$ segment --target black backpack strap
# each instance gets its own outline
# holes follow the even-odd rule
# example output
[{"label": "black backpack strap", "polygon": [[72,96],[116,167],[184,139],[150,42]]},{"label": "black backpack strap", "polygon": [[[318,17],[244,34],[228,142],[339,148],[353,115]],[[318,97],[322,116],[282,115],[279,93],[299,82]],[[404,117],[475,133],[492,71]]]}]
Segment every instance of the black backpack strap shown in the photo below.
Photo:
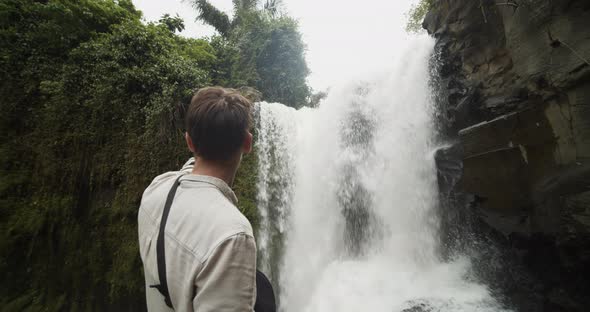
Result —
[{"label": "black backpack strap", "polygon": [[180,178],[184,175],[180,175],[175,181],[168,194],[162,215],[160,225],[156,249],[158,273],[160,284],[152,285],[149,287],[155,288],[163,295],[167,306],[174,309],[171,300],[168,287],[166,270],[165,249],[165,228],[172,202],[173,202],[177,189],[180,184]]}]

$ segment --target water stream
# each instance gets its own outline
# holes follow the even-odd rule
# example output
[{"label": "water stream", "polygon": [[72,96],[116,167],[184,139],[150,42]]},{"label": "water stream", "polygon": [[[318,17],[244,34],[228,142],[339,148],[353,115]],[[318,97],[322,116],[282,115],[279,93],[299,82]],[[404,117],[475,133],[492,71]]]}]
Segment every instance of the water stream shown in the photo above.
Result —
[{"label": "water stream", "polygon": [[472,277],[469,260],[466,256],[443,262],[440,256],[439,223],[437,211],[438,194],[433,156],[436,146],[433,119],[432,93],[429,87],[429,62],[433,48],[433,39],[424,37],[407,44],[397,63],[386,73],[366,82],[357,82],[331,90],[329,97],[317,108],[293,109],[277,103],[258,103],[257,150],[259,161],[258,201],[261,219],[258,241],[260,268],[269,275],[278,289],[281,311],[454,311],[504,311],[485,285]]}]

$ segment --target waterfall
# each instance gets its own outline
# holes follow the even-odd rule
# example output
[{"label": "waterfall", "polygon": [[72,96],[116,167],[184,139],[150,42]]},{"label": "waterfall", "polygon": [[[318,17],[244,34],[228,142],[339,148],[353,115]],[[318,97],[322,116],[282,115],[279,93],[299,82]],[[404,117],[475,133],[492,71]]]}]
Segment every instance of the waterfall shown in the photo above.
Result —
[{"label": "waterfall", "polygon": [[280,311],[504,311],[485,286],[470,275],[470,260],[465,257],[445,262],[440,258],[437,209],[438,194],[433,156],[436,147],[428,66],[433,48],[433,39],[418,38],[404,47],[404,52],[390,71],[367,82],[355,83],[332,90],[326,100],[317,108],[292,109],[276,103],[258,103],[257,153],[259,161],[258,201],[261,219],[258,240],[260,268],[268,274],[279,289]]}]

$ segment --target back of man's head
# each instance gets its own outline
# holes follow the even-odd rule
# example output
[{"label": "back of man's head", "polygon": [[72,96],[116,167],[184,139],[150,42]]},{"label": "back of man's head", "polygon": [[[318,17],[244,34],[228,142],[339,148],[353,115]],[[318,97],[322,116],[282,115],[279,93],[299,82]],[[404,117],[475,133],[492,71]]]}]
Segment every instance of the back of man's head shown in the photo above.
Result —
[{"label": "back of man's head", "polygon": [[186,130],[193,144],[195,155],[207,160],[224,161],[232,159],[241,150],[248,135],[251,122],[251,103],[236,90],[217,87],[208,87],[199,90],[192,98],[186,117]]}]

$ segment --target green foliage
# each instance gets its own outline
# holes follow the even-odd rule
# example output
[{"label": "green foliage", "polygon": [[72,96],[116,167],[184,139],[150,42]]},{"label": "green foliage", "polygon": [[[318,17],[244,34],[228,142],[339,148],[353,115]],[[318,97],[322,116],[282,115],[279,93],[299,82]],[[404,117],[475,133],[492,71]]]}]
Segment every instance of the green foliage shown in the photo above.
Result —
[{"label": "green foliage", "polygon": [[[227,32],[207,40],[182,38],[174,33],[185,28],[181,18],[166,15],[157,23],[141,24],[141,14],[129,0],[0,0],[0,130],[4,135],[0,137],[0,231],[0,305],[3,311],[136,311],[144,309],[144,283],[138,250],[136,217],[142,192],[154,177],[162,172],[179,169],[189,156],[184,144],[181,128],[181,111],[197,88],[213,84],[231,87],[251,86],[261,90],[268,101],[280,101],[296,107],[306,104],[309,93],[305,80],[308,70],[304,60],[304,48],[295,20],[270,12],[271,2],[266,10],[258,9],[256,1],[235,1],[237,16],[223,27],[223,16],[217,30],[227,27]],[[257,228],[256,196],[257,164],[256,153],[245,155],[234,185],[240,209]],[[213,18],[217,12],[211,5],[209,14]]]},{"label": "green foliage", "polygon": [[435,0],[418,0],[418,3],[414,4],[407,13],[406,15],[408,19],[406,26],[406,31],[412,33],[417,33],[422,31],[422,22],[424,18],[433,5]]},{"label": "green foliage", "polygon": [[255,86],[263,95],[263,100],[282,103],[296,108],[308,105],[311,91],[306,82],[309,70],[305,61],[305,48],[295,20],[279,14],[280,1],[267,1],[262,9],[257,8],[257,1],[251,0],[234,0],[235,14],[234,20],[229,20],[226,14],[215,8],[207,0],[197,0],[195,6],[199,12],[201,20],[217,29],[222,36],[212,39],[212,45],[218,49],[219,62],[219,72],[214,73],[214,82],[221,85],[234,87],[247,86]]},{"label": "green foliage", "polygon": [[184,22],[177,13],[175,17],[172,17],[168,14],[164,14],[160,20],[159,21],[160,24],[162,24],[166,25],[168,29],[172,32],[182,32],[185,28]]},{"label": "green foliage", "polygon": [[228,36],[230,31],[231,25],[230,19],[225,13],[220,10],[216,8],[206,0],[195,0],[195,5],[199,12],[198,18],[205,23],[213,27],[223,36]]},{"label": "green foliage", "polygon": [[262,92],[264,100],[271,102],[279,102],[297,108],[307,104],[310,94],[310,90],[305,80],[309,73],[304,56],[305,47],[302,42],[300,34],[297,29],[297,23],[290,17],[270,18],[263,16],[252,17],[248,24],[236,29],[234,41],[243,57],[236,64],[242,73],[256,73],[256,75],[248,74],[241,78],[245,80],[245,85],[254,85]]},{"label": "green foliage", "polygon": [[329,89],[325,91],[321,91],[315,92],[311,95],[310,100],[310,107],[319,107],[319,106],[321,102],[322,101],[327,98]]},{"label": "green foliage", "polygon": [[263,7],[266,12],[268,12],[269,15],[273,17],[277,16],[281,12],[282,0],[266,0]]},{"label": "green foliage", "polygon": [[6,311],[24,311],[141,310],[144,304],[144,288],[137,243],[136,215],[142,191],[154,176],[180,166],[189,156],[183,145],[182,133],[176,126],[173,112],[176,104],[186,102],[196,89],[211,83],[207,71],[216,65],[215,51],[206,41],[180,38],[174,35],[166,23],[143,25],[139,20],[140,15],[127,1],[50,1],[45,4],[33,1],[2,0],[0,7],[1,22],[0,39],[4,43],[0,49],[2,68],[0,129],[7,135],[0,138],[0,195],[2,206],[0,216],[1,278],[0,305]]},{"label": "green foliage", "polygon": [[236,175],[236,178],[232,187],[238,198],[238,207],[240,210],[250,221],[255,231],[258,229],[258,212],[256,199],[257,195],[258,161],[256,153],[254,149],[251,154],[244,155],[240,166]]},{"label": "green foliage", "polygon": [[2,81],[0,88],[0,108],[3,113],[0,118],[0,132],[11,134],[27,128],[24,116],[30,114],[37,103],[41,82],[59,74],[61,68],[55,65],[64,62],[70,50],[97,33],[107,32],[111,26],[131,18],[140,18],[129,1],[119,1],[119,5],[112,1],[52,1],[45,4],[30,0],[0,0],[0,73]]}]

